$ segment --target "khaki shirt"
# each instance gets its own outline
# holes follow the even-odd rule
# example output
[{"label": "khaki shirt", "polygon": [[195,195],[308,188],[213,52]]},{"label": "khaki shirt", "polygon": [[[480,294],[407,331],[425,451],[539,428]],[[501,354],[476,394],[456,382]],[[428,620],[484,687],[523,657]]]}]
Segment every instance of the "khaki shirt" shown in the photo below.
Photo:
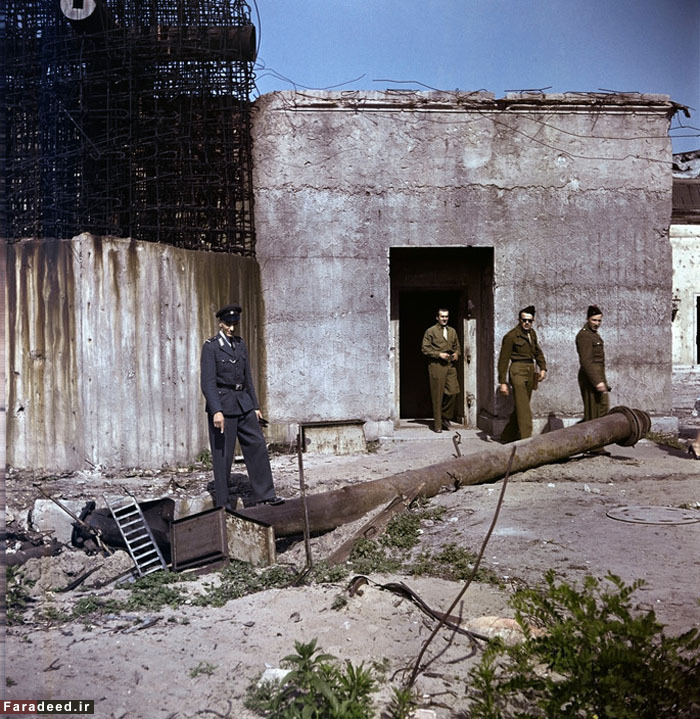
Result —
[{"label": "khaki shirt", "polygon": [[540,370],[546,370],[546,361],[543,353],[539,345],[536,333],[534,329],[529,330],[530,339],[528,341],[528,333],[518,324],[503,337],[498,363],[498,384],[506,384],[509,364],[515,361],[527,361],[536,362]]},{"label": "khaki shirt", "polygon": [[586,324],[578,333],[576,337],[576,346],[579,357],[581,369],[590,383],[593,387],[602,382],[607,385],[605,374],[605,366],[604,343],[598,332],[591,331]]},{"label": "khaki shirt", "polygon": [[432,359],[440,359],[439,354],[443,352],[460,355],[460,347],[457,333],[454,328],[447,326],[447,340],[443,335],[443,328],[438,322],[425,331],[422,343],[421,350],[423,354]]}]

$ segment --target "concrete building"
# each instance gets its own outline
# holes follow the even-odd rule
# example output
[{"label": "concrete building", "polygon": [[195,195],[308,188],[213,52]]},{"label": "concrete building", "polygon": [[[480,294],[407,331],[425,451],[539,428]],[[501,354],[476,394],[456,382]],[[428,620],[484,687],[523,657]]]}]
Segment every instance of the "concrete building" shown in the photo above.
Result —
[{"label": "concrete building", "polygon": [[537,307],[537,329],[550,365],[549,377],[532,399],[537,429],[578,421],[581,415],[574,336],[583,323],[589,302],[602,306],[612,402],[649,410],[659,427],[671,428],[671,246],[669,240],[672,183],[669,120],[679,108],[665,96],[577,94],[555,95],[519,94],[496,99],[489,93],[428,93],[424,92],[274,93],[258,98],[253,130],[257,242],[264,302],[265,364],[269,411],[279,438],[290,437],[298,422],[362,421],[368,438],[391,432],[402,419],[431,416],[426,371],[419,347],[421,334],[432,323],[437,306],[447,306],[470,360],[462,363],[462,413],[488,432],[499,434],[511,408],[496,396],[495,366],[502,335],[515,324],[519,308],[532,303]]}]

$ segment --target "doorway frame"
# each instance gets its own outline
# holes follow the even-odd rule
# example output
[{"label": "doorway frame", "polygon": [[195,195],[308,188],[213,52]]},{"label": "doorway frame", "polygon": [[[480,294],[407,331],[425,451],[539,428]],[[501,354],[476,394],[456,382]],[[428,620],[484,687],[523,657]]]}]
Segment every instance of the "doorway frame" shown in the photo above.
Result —
[{"label": "doorway frame", "polygon": [[[391,379],[393,396],[392,413],[395,429],[401,424],[401,369],[399,299],[401,291],[408,289],[427,292],[438,289],[435,284],[401,282],[395,272],[402,270],[400,254],[416,250],[429,251],[464,252],[465,263],[471,271],[466,273],[462,282],[443,285],[439,289],[463,292],[464,307],[460,309],[463,324],[461,372],[460,377],[463,427],[478,429],[482,410],[489,416],[493,410],[492,389],[494,381],[494,325],[495,291],[494,281],[495,247],[466,244],[462,245],[393,245],[387,248],[387,270],[389,277],[388,296],[388,307],[390,334]],[[468,346],[471,353],[471,362],[467,362],[466,351]],[[472,300],[476,306],[476,314],[472,314]],[[470,386],[476,389],[470,398]],[[474,253],[473,259],[469,257],[470,251]],[[395,251],[397,258],[391,257]]]}]

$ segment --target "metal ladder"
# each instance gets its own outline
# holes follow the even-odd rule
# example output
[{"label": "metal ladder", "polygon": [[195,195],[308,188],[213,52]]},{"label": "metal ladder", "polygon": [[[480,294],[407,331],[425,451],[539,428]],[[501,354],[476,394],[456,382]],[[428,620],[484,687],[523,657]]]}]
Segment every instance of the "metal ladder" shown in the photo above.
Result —
[{"label": "metal ladder", "polygon": [[168,568],[166,563],[140,508],[133,495],[127,493],[127,497],[114,497],[110,500],[107,495],[102,495],[118,527],[136,567],[139,576],[143,576],[153,572]]}]

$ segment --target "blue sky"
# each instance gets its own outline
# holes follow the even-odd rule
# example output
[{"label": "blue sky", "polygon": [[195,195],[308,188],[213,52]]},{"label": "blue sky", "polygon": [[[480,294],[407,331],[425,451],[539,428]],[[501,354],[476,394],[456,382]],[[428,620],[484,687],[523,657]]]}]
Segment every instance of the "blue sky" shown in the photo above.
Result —
[{"label": "blue sky", "polygon": [[416,83],[438,89],[470,91],[484,89],[503,97],[506,91],[549,88],[547,92],[614,90],[669,94],[674,101],[693,107],[691,119],[682,121],[694,128],[672,130],[675,152],[700,149],[700,74],[700,0],[422,0],[248,0],[258,29],[260,46],[256,74],[259,93],[292,88],[383,89],[390,87],[425,89]]}]

